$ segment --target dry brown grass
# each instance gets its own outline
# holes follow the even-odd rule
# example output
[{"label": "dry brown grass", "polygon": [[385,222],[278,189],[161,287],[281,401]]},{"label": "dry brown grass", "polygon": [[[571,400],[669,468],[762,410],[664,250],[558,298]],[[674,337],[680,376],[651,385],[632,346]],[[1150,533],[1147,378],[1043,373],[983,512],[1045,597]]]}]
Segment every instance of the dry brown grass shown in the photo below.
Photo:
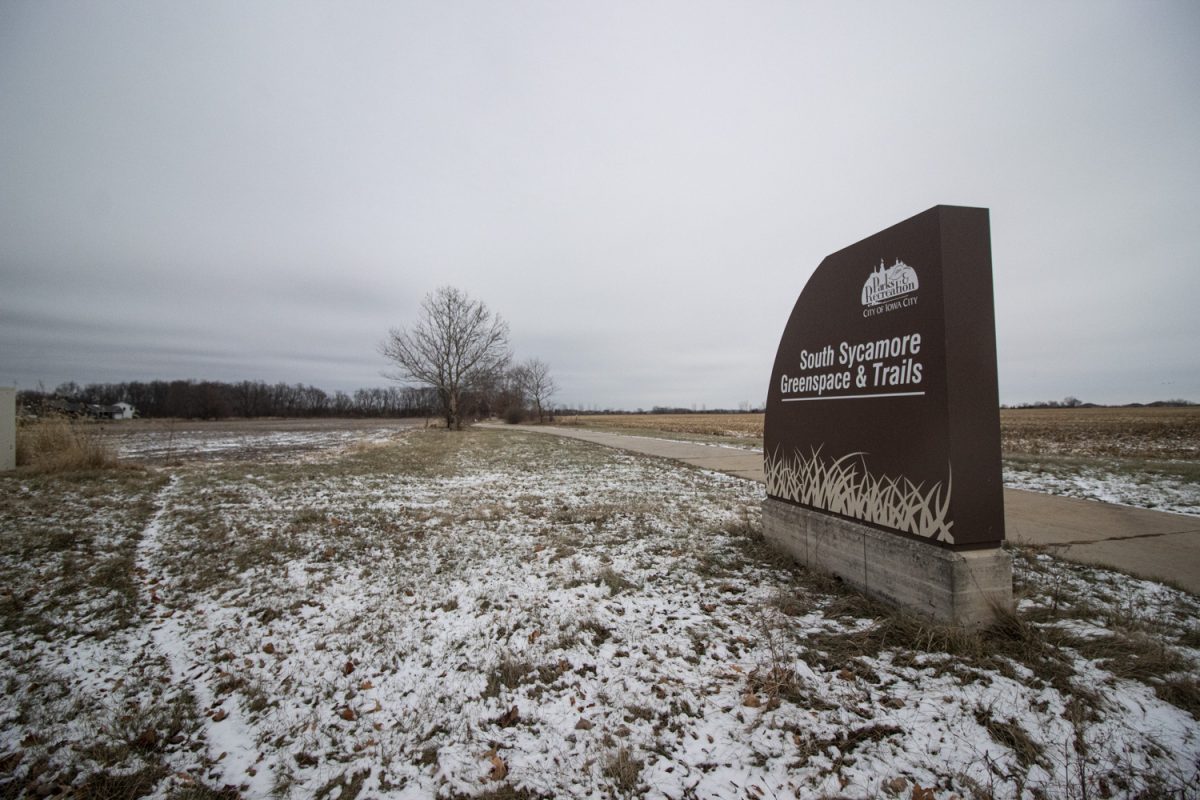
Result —
[{"label": "dry brown grass", "polygon": [[18,466],[26,466],[37,472],[49,473],[111,468],[118,465],[117,457],[94,424],[87,421],[71,419],[63,416],[52,416],[21,423],[17,429],[16,456]]},{"label": "dry brown grass", "polygon": [[1001,411],[1002,447],[1005,454],[1053,455],[1084,457],[1116,457],[1136,459],[1163,459],[1200,460],[1200,407],[1176,408],[1005,409]]},{"label": "dry brown grass", "polygon": [[628,747],[621,747],[617,752],[610,755],[603,764],[603,773],[610,781],[618,796],[627,797],[633,796],[638,792],[641,773],[644,768],[644,762],[635,756]]},{"label": "dry brown grass", "polygon": [[[1118,457],[1136,459],[1176,459],[1200,461],[1200,407],[1179,408],[1097,408],[1005,409],[1000,411],[1003,452],[1007,455],[1053,455],[1087,457]],[[760,414],[621,414],[568,416],[560,418],[559,424],[647,435],[659,434],[698,437],[714,437],[760,441],[763,435],[764,415]]]}]

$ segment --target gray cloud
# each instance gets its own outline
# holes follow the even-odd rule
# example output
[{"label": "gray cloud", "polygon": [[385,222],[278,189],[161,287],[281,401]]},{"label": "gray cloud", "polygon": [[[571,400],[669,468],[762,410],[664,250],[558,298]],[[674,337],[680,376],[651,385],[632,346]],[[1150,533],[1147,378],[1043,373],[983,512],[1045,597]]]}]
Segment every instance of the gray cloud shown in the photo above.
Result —
[{"label": "gray cloud", "polygon": [[1194,297],[1198,294],[1195,185],[1200,185],[1198,13],[1193,4],[707,4],[496,4],[120,3],[69,6],[14,1],[0,8],[0,381],[19,383],[189,377],[296,381],[348,389],[382,382],[376,345],[390,326],[410,323],[424,293],[449,282],[486,301],[510,321],[519,355],[547,359],[558,373],[563,402],[623,407],[759,402],[786,317],[808,276],[825,255],[937,203],[988,206],[992,213],[1001,396],[1009,402],[1074,395],[1106,403],[1200,394]]}]

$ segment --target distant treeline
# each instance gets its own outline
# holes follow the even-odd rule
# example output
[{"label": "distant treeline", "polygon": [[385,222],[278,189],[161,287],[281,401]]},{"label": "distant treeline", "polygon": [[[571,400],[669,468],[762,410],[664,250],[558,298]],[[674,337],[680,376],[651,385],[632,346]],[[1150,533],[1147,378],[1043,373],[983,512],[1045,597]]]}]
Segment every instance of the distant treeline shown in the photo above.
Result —
[{"label": "distant treeline", "polygon": [[232,383],[190,380],[156,381],[78,385],[72,382],[61,385],[52,392],[25,390],[18,394],[19,404],[30,413],[54,412],[85,413],[88,406],[108,406],[126,402],[135,408],[137,416],[147,418],[186,418],[219,419],[230,417],[399,417],[432,416],[436,398],[431,389],[404,387],[365,388],[349,393],[341,391],[330,393],[313,386],[255,381]]},{"label": "distant treeline", "polygon": [[1132,403],[1116,406],[1110,406],[1082,401],[1073,397],[1068,397],[1061,401],[1054,400],[1015,404],[1002,404],[1001,409],[1039,409],[1062,408],[1161,408],[1188,407],[1196,404],[1191,401],[1184,399],[1173,399],[1143,403]]}]

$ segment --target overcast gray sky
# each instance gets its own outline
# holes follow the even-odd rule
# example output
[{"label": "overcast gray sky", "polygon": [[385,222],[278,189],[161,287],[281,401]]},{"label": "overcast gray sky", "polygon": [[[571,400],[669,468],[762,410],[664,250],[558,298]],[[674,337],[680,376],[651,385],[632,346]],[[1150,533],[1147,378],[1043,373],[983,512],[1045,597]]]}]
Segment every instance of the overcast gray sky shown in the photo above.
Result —
[{"label": "overcast gray sky", "polygon": [[156,378],[260,379],[344,389],[385,384],[377,346],[389,327],[412,323],[423,295],[445,283],[467,290],[510,322],[516,355],[547,360],[558,377],[560,403],[618,407],[762,402],[780,335],[804,282],[825,255],[939,203],[990,207],[1002,402],[1078,397],[1103,403],[1200,396],[1200,3],[1193,2],[379,2],[6,2],[0,4],[0,383],[17,387]]}]

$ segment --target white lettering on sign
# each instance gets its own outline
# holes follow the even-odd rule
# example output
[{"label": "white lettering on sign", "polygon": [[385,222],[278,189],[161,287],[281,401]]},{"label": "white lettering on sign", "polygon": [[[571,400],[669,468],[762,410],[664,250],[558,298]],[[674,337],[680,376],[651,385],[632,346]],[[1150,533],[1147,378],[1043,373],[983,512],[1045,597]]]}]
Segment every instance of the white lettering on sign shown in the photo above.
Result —
[{"label": "white lettering on sign", "polygon": [[850,388],[851,372],[846,372],[790,377],[784,373],[781,377],[781,390],[783,394],[815,392],[819,397],[826,391],[844,390]]},{"label": "white lettering on sign", "polygon": [[921,333],[912,333],[904,336],[877,340],[851,345],[846,342],[842,342],[839,348],[839,363],[848,367],[852,367],[858,363],[871,360],[919,354],[921,342]]},{"label": "white lettering on sign", "polygon": [[[918,331],[902,335],[859,342],[842,341],[835,348],[831,343],[814,350],[802,349],[798,361],[799,371],[826,370],[836,363],[845,369],[804,375],[781,374],[780,389],[784,402],[817,399],[856,399],[873,397],[922,396],[925,391],[874,393],[862,394],[859,390],[884,389],[911,389],[921,385],[924,377],[924,365],[918,358],[922,349],[922,336]],[[853,394],[833,394],[854,390]],[[787,395],[813,395],[793,397]]]}]

